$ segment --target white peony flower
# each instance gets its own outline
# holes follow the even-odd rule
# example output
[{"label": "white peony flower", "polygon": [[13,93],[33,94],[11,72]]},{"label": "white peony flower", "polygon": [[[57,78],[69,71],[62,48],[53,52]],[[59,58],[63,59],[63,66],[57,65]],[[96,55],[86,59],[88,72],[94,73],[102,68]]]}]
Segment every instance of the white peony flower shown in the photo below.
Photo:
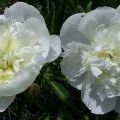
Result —
[{"label": "white peony flower", "polygon": [[0,16],[0,112],[4,111],[7,107],[11,104],[15,97],[15,95],[20,93],[27,89],[33,82],[39,73],[40,70],[45,63],[50,62],[57,58],[59,55],[61,51],[61,45],[59,37],[58,37],[54,35],[50,36],[43,18],[37,9],[32,6],[22,2],[17,2],[9,8],[6,8],[4,14]]},{"label": "white peony flower", "polygon": [[74,87],[80,90],[81,90],[81,96],[82,100],[85,104],[91,111],[92,113],[99,114],[104,114],[113,110],[114,110],[119,113],[120,113],[120,6],[116,9],[115,9],[108,7],[102,7],[94,10],[86,14],[84,13],[79,13],[74,15],[67,19],[67,20],[63,25],[60,35],[62,40],[63,46],[64,47],[63,60],[61,63],[61,69],[63,74],[69,79],[69,83]]}]

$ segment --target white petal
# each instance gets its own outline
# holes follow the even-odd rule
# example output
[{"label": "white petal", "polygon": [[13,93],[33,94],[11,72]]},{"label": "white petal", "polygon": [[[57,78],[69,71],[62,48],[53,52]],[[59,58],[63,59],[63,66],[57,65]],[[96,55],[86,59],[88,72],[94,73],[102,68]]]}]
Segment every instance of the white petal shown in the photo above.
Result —
[{"label": "white petal", "polygon": [[8,28],[11,23],[4,15],[0,15],[0,36],[4,35],[3,34]]},{"label": "white petal", "polygon": [[14,41],[13,42],[15,43],[14,47],[16,47],[16,45],[20,47],[19,49],[21,49],[21,47],[24,47],[29,45],[33,45],[37,43],[38,42],[37,38],[38,39],[36,35],[36,31],[31,30],[27,28],[26,28],[25,24],[19,23],[21,22],[16,22],[16,23],[10,26],[10,33],[6,33],[6,37],[8,34],[8,38],[12,33],[12,36]]},{"label": "white petal", "polygon": [[0,22],[2,20],[6,20],[6,17],[4,15],[0,15]]},{"label": "white petal", "polygon": [[39,40],[39,45],[41,46],[42,50],[42,56],[45,58],[48,56],[50,48],[50,39],[46,37],[41,37]]},{"label": "white petal", "polygon": [[82,94],[81,95],[82,99],[86,106],[90,109],[92,113],[99,114],[104,114],[109,112],[113,110],[115,106],[116,102],[116,97],[112,98],[108,98],[106,97],[103,102],[101,100],[99,96],[97,95],[96,90],[93,86],[89,87],[85,88],[87,89],[82,89]]},{"label": "white petal", "polygon": [[81,13],[73,15],[66,20],[61,29],[60,33],[60,37],[62,41],[62,45],[65,45],[70,42],[75,41],[75,42],[88,43],[88,40],[80,33],[78,27],[79,29],[79,24],[83,16],[85,16],[85,14],[84,13]]},{"label": "white petal", "polygon": [[90,86],[93,82],[94,79],[92,75],[90,74],[92,73],[85,72],[81,74],[73,79],[69,78],[68,79],[68,83],[69,81],[70,85],[79,90],[85,89],[84,88],[85,86],[85,88]]},{"label": "white petal", "polygon": [[54,60],[58,57],[59,57],[59,56],[61,52],[61,42],[58,36],[54,35],[53,35],[49,38],[51,39],[50,42],[50,48],[47,58],[47,62],[50,62]]},{"label": "white petal", "polygon": [[9,97],[5,96],[7,97],[0,97],[0,112],[2,112],[6,110],[8,108],[15,98],[15,96],[7,96]]},{"label": "white petal", "polygon": [[83,89],[82,88],[82,81],[84,80],[85,74],[84,74],[79,77],[73,79],[69,78],[68,79],[68,83],[73,87],[79,90]]},{"label": "white petal", "polygon": [[[30,59],[37,60],[37,64],[38,62],[37,58],[38,59],[39,58],[40,60],[41,58],[40,63],[42,59],[43,62],[45,59],[46,58],[43,58],[47,56],[45,54],[48,54],[48,52],[46,53],[46,51],[43,51],[45,50],[40,47],[42,46],[37,45],[33,47],[25,47],[21,49],[19,53],[22,58],[23,58],[25,63],[31,62],[29,61],[32,60]],[[34,57],[33,58],[33,56],[34,56]],[[14,67],[14,66],[13,65],[13,67]],[[44,59],[44,60],[43,60],[43,59]]]},{"label": "white petal", "polygon": [[34,57],[33,56],[32,61],[33,61],[38,65],[40,69],[41,69],[44,64],[46,63],[46,59],[42,56],[40,55],[38,55]]},{"label": "white petal", "polygon": [[25,23],[26,28],[31,30],[35,32],[39,38],[41,37],[45,37],[44,36],[46,37],[49,36],[49,33],[47,28],[45,24],[46,23],[44,23],[40,20],[36,18],[30,18],[26,20]]},{"label": "white petal", "polygon": [[7,17],[17,21],[23,21],[31,17],[34,17],[39,18],[43,23],[44,21],[44,20],[40,13],[36,8],[32,6],[27,4],[28,3],[21,2],[17,2],[11,6],[9,7],[11,8],[6,8],[4,12],[4,15]]},{"label": "white petal", "polygon": [[84,73],[84,69],[82,72],[81,68],[82,70],[81,62],[82,58],[81,58],[79,49],[77,48],[76,43],[74,44],[72,44],[68,47],[72,47],[70,49],[66,50],[63,56],[63,59],[61,63],[61,71],[68,79],[68,81],[71,85],[72,86],[80,90],[81,90],[82,85],[81,84],[82,81],[84,77],[85,77],[83,73]]},{"label": "white petal", "polygon": [[79,52],[77,53],[73,53],[75,52],[72,53],[69,55],[63,58],[62,62],[61,63],[61,70],[63,74],[69,78],[70,78],[74,79],[77,74],[78,76],[78,74],[80,70],[81,68],[82,70],[81,62],[82,58],[80,57],[80,53]]},{"label": "white petal", "polygon": [[39,19],[35,18],[29,18],[31,19],[27,19],[23,24],[19,22],[14,23],[10,28],[11,28],[10,31],[14,36],[13,37],[15,40],[14,41],[20,48],[26,46],[31,45],[29,46],[34,45],[40,41],[38,40],[42,38],[40,37],[49,37],[49,33],[47,29],[45,24],[40,21]]},{"label": "white petal", "polygon": [[68,56],[63,59],[61,63],[61,70],[63,74],[69,78],[73,78],[74,79],[76,74],[78,74],[78,73],[81,68],[81,63],[80,65],[81,58],[77,56],[79,55],[77,54],[69,56]]},{"label": "white petal", "polygon": [[7,83],[1,84],[0,85],[0,96],[12,96],[22,92],[26,90],[34,81],[39,73],[40,69],[41,69],[42,65],[38,65],[38,64],[35,60],[35,59],[32,61],[27,65],[26,66],[26,67],[21,68],[19,72],[17,72],[12,80],[7,81]]},{"label": "white petal", "polygon": [[91,67],[92,74],[96,77],[97,77],[102,74],[102,71],[97,67]]},{"label": "white petal", "polygon": [[102,102],[105,100],[106,96],[106,95],[103,91],[98,88],[97,87],[96,93],[97,91],[97,96],[98,94]]},{"label": "white petal", "polygon": [[118,13],[120,13],[120,5],[119,5],[116,10],[117,10]]},{"label": "white petal", "polygon": [[96,33],[96,30],[99,25],[105,25],[105,27],[107,27],[111,24],[112,20],[111,22],[112,19],[110,18],[114,17],[115,13],[116,13],[115,9],[108,7],[100,7],[102,8],[98,8],[86,14],[84,18],[83,16],[83,20],[82,18],[79,25],[79,31],[87,38],[89,38],[87,39],[91,41],[93,40]]},{"label": "white petal", "polygon": [[94,84],[94,80],[95,78],[90,72],[86,72],[82,80],[82,89],[86,89],[90,87],[88,86],[92,86],[90,85]]},{"label": "white petal", "polygon": [[81,51],[88,48],[90,46],[83,44],[81,44],[77,42],[72,42],[68,44],[67,44],[65,49],[64,47],[64,51],[62,55],[60,55],[64,58],[63,59],[61,63],[61,69],[62,73],[68,77],[68,78],[73,79],[74,79],[74,78],[79,76],[85,72],[85,70],[82,65],[82,55]]}]

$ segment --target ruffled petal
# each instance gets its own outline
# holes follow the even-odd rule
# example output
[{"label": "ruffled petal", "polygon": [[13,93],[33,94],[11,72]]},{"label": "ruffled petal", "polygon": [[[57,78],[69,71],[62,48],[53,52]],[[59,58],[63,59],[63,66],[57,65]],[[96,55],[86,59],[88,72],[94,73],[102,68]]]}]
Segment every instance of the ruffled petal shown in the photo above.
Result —
[{"label": "ruffled petal", "polygon": [[68,77],[69,78],[73,79],[77,76],[78,78],[79,72],[82,68],[81,61],[82,61],[81,54],[81,50],[80,52],[81,48],[79,45],[81,44],[74,42],[73,42],[68,44],[66,49],[64,51],[63,55],[63,59],[61,63],[61,69],[62,73]]},{"label": "ruffled petal", "polygon": [[90,109],[92,113],[99,114],[104,114],[113,110],[115,106],[116,102],[117,97],[116,99],[116,97],[112,98],[107,98],[107,97],[103,100],[105,101],[101,101],[100,97],[97,95],[96,90],[93,86],[88,86],[90,87],[85,87],[87,88],[82,89],[82,93],[81,94],[82,100],[89,109],[89,111]]},{"label": "ruffled petal", "polygon": [[43,60],[41,56],[39,60],[39,57],[37,57],[33,59],[32,58],[31,62],[26,65],[17,72],[13,78],[14,79],[9,80],[2,84],[0,84],[0,96],[12,96],[22,92],[26,90],[34,81],[39,73],[40,70],[44,64],[43,61],[44,63],[44,58]]}]

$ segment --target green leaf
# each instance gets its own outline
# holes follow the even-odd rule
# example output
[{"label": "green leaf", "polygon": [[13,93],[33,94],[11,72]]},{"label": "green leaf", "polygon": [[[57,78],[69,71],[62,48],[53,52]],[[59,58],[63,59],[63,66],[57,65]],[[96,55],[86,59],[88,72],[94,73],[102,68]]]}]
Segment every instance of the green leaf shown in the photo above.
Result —
[{"label": "green leaf", "polygon": [[63,120],[62,116],[58,116],[56,120]]},{"label": "green leaf", "polygon": [[66,88],[65,88],[61,85],[58,83],[54,81],[50,81],[49,83],[52,88],[60,100],[68,104],[69,104],[69,100],[67,100],[71,98],[69,93]]},{"label": "green leaf", "polygon": [[119,114],[116,120],[120,120],[120,116]]},{"label": "green leaf", "polygon": [[84,118],[85,120],[89,120],[89,117],[88,116],[84,116]]},{"label": "green leaf", "polygon": [[84,8],[80,5],[78,3],[77,8],[78,12],[85,12]]},{"label": "green leaf", "polygon": [[60,100],[67,105],[72,108],[75,112],[79,114],[80,111],[77,109],[75,105],[69,92],[68,91],[68,90],[58,83],[57,82],[48,80],[48,82],[51,87]]},{"label": "green leaf", "polygon": [[87,12],[91,11],[92,7],[92,1],[90,1],[87,6],[86,8],[86,12]]},{"label": "green leaf", "polygon": [[50,120],[50,115],[48,114],[46,114],[44,118],[44,120]]}]

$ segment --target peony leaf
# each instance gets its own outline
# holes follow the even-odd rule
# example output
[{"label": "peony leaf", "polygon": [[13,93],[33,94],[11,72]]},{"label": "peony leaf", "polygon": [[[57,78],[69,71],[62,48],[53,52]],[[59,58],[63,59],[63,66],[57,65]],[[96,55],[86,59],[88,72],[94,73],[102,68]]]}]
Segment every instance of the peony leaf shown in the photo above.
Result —
[{"label": "peony leaf", "polygon": [[70,95],[66,88],[65,88],[61,85],[58,83],[54,81],[50,81],[49,83],[52,88],[57,96],[58,96],[59,99],[66,103],[69,103],[68,99],[70,98]]}]

